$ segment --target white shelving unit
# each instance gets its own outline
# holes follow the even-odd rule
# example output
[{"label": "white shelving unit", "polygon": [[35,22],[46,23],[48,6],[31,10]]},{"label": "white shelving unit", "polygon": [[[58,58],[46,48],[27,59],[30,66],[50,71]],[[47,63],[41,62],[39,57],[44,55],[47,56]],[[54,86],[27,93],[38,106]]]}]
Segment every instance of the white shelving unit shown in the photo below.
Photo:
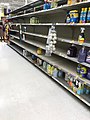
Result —
[{"label": "white shelving unit", "polygon": [[[86,79],[87,78],[82,78],[77,74],[76,69],[79,62],[78,61],[76,56],[76,58],[68,57],[66,53],[68,48],[71,44],[75,44],[77,47],[79,52],[82,46],[85,46],[88,50],[90,47],[90,43],[89,39],[90,35],[88,34],[90,30],[89,25],[90,27],[90,23],[86,23],[82,24],[78,23],[74,24],[66,24],[65,21],[66,15],[68,10],[76,9],[81,10],[82,7],[88,7],[90,6],[90,2],[80,2],[82,3],[77,3],[74,5],[67,5],[59,6],[59,7],[47,10],[43,10],[15,16],[8,18],[9,19],[13,19],[13,21],[11,31],[15,32],[14,33],[10,33],[10,44],[9,46],[11,47],[21,55],[24,57],[33,64],[46,74],[53,79],[71,93],[86,104],[90,107],[90,94],[88,95],[82,94],[84,95],[79,95],[73,92],[73,91],[68,84],[64,79],[65,78],[55,78],[51,75],[47,73],[47,71],[43,69],[43,67],[38,65],[32,61],[31,55],[35,55],[36,56],[42,60],[47,62],[48,64],[52,65],[65,73],[71,74],[74,78],[80,81],[84,84],[89,86],[90,88],[90,80]],[[48,36],[48,31],[52,24],[54,24],[56,28],[57,35],[57,39],[56,50],[52,55],[53,56],[49,57],[45,56],[46,43]],[[87,33],[85,34],[86,38],[86,39],[85,43],[81,44],[79,44],[77,39],[80,32],[80,28],[81,26],[85,27]],[[31,16],[38,17],[40,21],[40,23],[38,24],[30,24],[29,21]],[[42,55],[38,55],[36,51],[37,51],[37,48],[42,48],[43,52],[43,54]],[[23,56],[23,50],[26,50],[29,54],[30,52],[30,56]],[[88,68],[90,68],[90,64],[83,62],[85,63],[79,63],[82,65]],[[25,41],[22,36],[24,33],[25,37]],[[24,31],[24,27],[26,27],[26,31]]]}]

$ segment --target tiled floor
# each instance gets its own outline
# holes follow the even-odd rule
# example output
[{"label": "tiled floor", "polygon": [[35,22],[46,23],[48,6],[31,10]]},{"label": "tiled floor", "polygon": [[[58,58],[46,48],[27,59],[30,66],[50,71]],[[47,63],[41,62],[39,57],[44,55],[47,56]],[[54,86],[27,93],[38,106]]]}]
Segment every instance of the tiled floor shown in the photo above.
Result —
[{"label": "tiled floor", "polygon": [[31,64],[10,48],[4,43],[0,43],[0,120],[90,120],[90,109],[87,108],[87,107],[74,97],[61,87],[53,82],[53,80],[52,80],[45,75]]}]

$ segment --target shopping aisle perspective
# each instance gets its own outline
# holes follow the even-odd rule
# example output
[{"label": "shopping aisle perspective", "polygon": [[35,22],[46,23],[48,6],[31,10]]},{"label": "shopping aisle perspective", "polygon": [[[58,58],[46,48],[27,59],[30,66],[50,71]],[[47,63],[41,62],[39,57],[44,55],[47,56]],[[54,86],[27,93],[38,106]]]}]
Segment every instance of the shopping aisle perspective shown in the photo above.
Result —
[{"label": "shopping aisle perspective", "polygon": [[90,109],[88,109],[86,105],[83,104],[78,100],[70,94],[59,85],[57,84],[43,73],[36,68],[22,57],[18,54],[12,49],[4,43],[0,43],[0,120],[80,120],[78,119],[85,120],[90,120]]}]

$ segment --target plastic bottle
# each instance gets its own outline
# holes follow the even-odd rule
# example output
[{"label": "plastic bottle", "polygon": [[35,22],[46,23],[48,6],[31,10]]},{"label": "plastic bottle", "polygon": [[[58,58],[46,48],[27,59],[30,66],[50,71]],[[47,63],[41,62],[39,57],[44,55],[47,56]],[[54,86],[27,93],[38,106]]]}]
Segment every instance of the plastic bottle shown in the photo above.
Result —
[{"label": "plastic bottle", "polygon": [[47,73],[50,74],[51,74],[51,65],[49,63],[47,66]]},{"label": "plastic bottle", "polygon": [[85,42],[85,38],[84,31],[85,33],[85,28],[82,27],[81,30],[81,32],[78,38],[78,42],[81,44],[83,44]]},{"label": "plastic bottle", "polygon": [[87,8],[85,8],[83,14],[83,19],[82,23],[86,23],[87,13]]},{"label": "plastic bottle", "polygon": [[58,72],[57,68],[54,68],[53,73],[53,77],[57,78],[58,74]]},{"label": "plastic bottle", "polygon": [[77,73],[80,74],[80,72],[82,65],[78,64],[77,69]]},{"label": "plastic bottle", "polygon": [[82,49],[80,49],[78,56],[78,61],[81,62],[85,62],[86,60],[87,50],[86,52],[85,47],[82,47]]},{"label": "plastic bottle", "polygon": [[82,8],[80,15],[80,19],[79,23],[83,23],[83,20],[84,10],[86,8]]},{"label": "plastic bottle", "polygon": [[90,23],[90,8],[89,6],[87,17],[87,23]]}]

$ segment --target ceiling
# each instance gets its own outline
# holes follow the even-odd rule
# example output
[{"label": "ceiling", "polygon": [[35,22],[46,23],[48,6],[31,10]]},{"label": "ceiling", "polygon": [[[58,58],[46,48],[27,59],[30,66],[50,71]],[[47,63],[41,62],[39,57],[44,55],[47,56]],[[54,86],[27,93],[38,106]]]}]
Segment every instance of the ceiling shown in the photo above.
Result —
[{"label": "ceiling", "polygon": [[[21,6],[25,5],[25,1],[27,1],[27,3],[29,3],[33,1],[36,1],[34,0],[0,0],[0,5],[4,6],[7,6],[7,3],[9,3],[11,9],[15,9]],[[6,5],[5,4],[6,2]]]}]

